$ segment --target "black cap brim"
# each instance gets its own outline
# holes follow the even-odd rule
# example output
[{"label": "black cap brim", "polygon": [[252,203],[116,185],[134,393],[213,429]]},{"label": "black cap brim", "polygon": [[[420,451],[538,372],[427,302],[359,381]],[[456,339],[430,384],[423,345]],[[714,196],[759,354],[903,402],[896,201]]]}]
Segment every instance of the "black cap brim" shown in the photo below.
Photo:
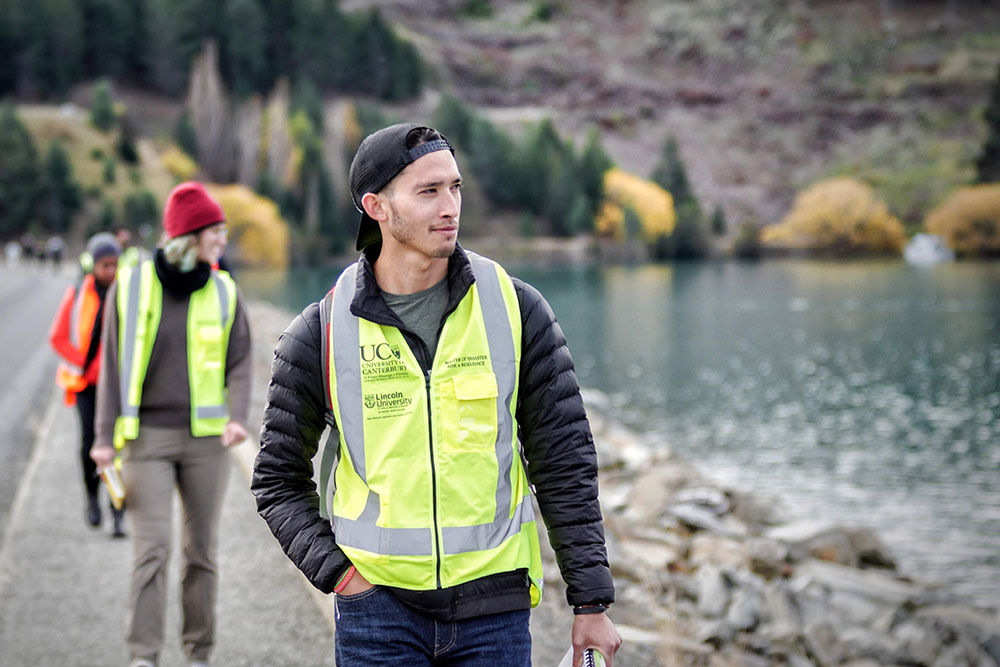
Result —
[{"label": "black cap brim", "polygon": [[380,242],[382,238],[380,228],[377,222],[372,219],[366,212],[362,212],[356,243],[356,250],[361,251],[366,247],[374,243]]}]

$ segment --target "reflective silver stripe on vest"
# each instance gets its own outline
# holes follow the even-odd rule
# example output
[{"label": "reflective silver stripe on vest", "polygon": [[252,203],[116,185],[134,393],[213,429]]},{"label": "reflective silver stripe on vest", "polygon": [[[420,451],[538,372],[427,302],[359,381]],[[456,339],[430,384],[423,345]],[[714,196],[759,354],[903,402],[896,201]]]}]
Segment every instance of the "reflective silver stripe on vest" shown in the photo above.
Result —
[{"label": "reflective silver stripe on vest", "polygon": [[[69,340],[72,347],[77,350],[80,350],[81,342],[79,332],[79,325],[84,298],[85,288],[85,278],[77,288],[71,310],[71,317],[69,327]],[[64,359],[60,363],[77,375],[82,377],[87,369]],[[85,357],[88,351],[84,351]]]},{"label": "reflective silver stripe on vest", "polygon": [[86,278],[80,282],[80,284],[75,295],[73,306],[71,311],[70,332],[70,341],[74,348],[79,349],[81,342],[79,334],[79,326],[86,288]]},{"label": "reflective silver stripe on vest", "polygon": [[[354,264],[342,273],[334,290],[331,323],[340,425],[356,473],[367,486],[362,405],[362,395],[359,347],[360,343],[360,320],[349,311],[356,289],[358,264]],[[380,513],[380,497],[370,489],[364,509],[356,520],[334,516],[334,531],[339,544],[376,553],[396,555],[430,555],[432,551],[430,529],[390,529],[375,525]]]},{"label": "reflective silver stripe on vest", "polygon": [[498,477],[496,487],[496,513],[492,523],[463,527],[442,527],[443,550],[446,555],[497,548],[504,540],[520,531],[521,523],[534,520],[532,505],[522,498],[512,517],[508,517],[512,493],[509,474],[513,461],[513,423],[510,406],[516,384],[516,355],[510,323],[497,269],[492,262],[472,252],[467,252],[473,271],[485,326],[492,365],[498,384],[497,409],[497,437],[495,443],[495,453],[498,463]]},{"label": "reflective silver stripe on vest", "polygon": [[[442,549],[445,554],[455,554],[494,548],[519,531],[523,523],[534,521],[533,508],[528,497],[521,498],[512,517],[508,518],[512,492],[509,475],[513,460],[513,424],[510,405],[516,385],[516,351],[498,274],[491,262],[473,253],[468,253],[475,277],[494,371],[498,385],[497,409],[498,427],[495,448],[498,464],[495,518],[491,523],[461,527],[446,527],[442,529],[443,540]],[[360,343],[359,319],[349,311],[356,289],[358,264],[354,264],[342,273],[334,292],[331,323],[340,425],[356,473],[367,485],[366,474],[359,347]],[[378,495],[370,491],[366,506],[357,520],[334,516],[334,529],[337,540],[342,545],[388,555],[432,555],[431,529],[382,528],[376,525],[380,507]]]},{"label": "reflective silver stripe on vest", "polygon": [[128,285],[128,294],[126,304],[124,341],[118,341],[122,347],[122,361],[120,369],[120,391],[121,415],[125,417],[138,417],[139,406],[129,404],[129,387],[135,359],[136,349],[136,332],[138,323],[140,284],[144,265],[140,264],[130,271],[130,277]]},{"label": "reflective silver stripe on vest", "polygon": [[213,271],[212,274],[217,290],[221,316],[221,326],[225,331],[229,314],[229,294],[224,279],[219,275],[217,271]]},{"label": "reflective silver stripe on vest", "polygon": [[195,411],[197,419],[215,419],[228,417],[228,410],[226,405],[217,405],[213,406],[197,406]]},{"label": "reflective silver stripe on vest", "polygon": [[[86,279],[84,279],[77,288],[72,307],[69,334],[69,339],[71,344],[74,349],[79,350],[81,343],[79,332],[79,326],[86,288]],[[67,360],[63,360],[61,363],[73,372],[80,376],[84,374],[86,369],[75,364]],[[87,351],[83,351],[86,356]]]}]

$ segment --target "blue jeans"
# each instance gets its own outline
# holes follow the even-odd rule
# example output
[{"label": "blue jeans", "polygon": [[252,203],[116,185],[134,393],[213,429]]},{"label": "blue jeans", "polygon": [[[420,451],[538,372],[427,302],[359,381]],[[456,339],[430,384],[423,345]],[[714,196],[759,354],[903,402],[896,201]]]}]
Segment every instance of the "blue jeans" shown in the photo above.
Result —
[{"label": "blue jeans", "polygon": [[488,667],[509,666],[531,666],[531,640],[529,632],[529,610],[522,610],[448,622],[439,622],[421,615],[405,606],[387,589],[378,586],[353,596],[336,595],[335,661],[339,667],[365,667],[407,665]]}]

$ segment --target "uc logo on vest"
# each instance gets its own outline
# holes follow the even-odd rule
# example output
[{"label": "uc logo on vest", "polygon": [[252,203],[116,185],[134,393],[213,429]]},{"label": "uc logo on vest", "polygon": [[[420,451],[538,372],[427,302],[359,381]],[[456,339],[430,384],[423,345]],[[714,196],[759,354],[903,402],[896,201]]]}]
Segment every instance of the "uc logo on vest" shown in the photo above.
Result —
[{"label": "uc logo on vest", "polygon": [[365,345],[360,346],[361,360],[368,362],[373,361],[377,359],[381,360],[400,359],[400,351],[398,346],[385,343]]}]

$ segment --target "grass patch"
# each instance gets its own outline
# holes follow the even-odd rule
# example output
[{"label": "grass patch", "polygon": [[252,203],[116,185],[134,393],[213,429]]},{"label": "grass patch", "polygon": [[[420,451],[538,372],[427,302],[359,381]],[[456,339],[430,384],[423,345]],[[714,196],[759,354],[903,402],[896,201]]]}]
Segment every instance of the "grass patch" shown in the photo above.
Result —
[{"label": "grass patch", "polygon": [[95,200],[111,200],[119,212],[126,197],[140,187],[151,190],[161,206],[175,181],[160,163],[157,152],[147,140],[140,141],[140,156],[138,164],[127,170],[119,163],[114,183],[106,183],[106,160],[116,160],[116,131],[103,133],[90,124],[88,110],[68,105],[58,106],[24,105],[17,107],[17,113],[31,134],[39,154],[44,156],[51,141],[60,140],[69,156],[75,179],[88,199]]}]

